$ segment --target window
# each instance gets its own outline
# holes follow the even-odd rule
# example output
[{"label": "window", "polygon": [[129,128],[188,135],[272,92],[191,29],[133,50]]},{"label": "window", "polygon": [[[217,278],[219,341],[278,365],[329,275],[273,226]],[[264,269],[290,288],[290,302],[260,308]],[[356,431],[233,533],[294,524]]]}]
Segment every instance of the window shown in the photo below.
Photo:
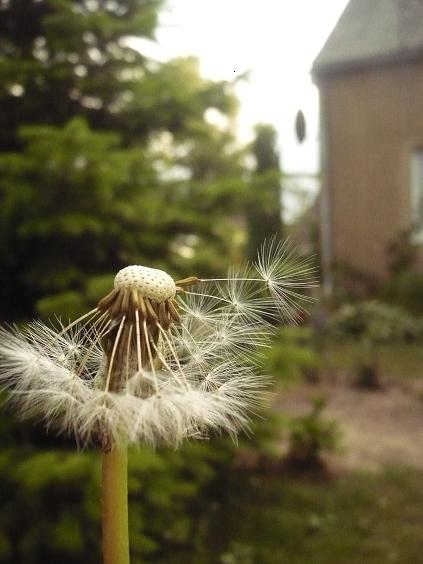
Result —
[{"label": "window", "polygon": [[410,160],[410,185],[411,223],[412,241],[418,243],[423,243],[423,148],[419,148],[412,152]]}]

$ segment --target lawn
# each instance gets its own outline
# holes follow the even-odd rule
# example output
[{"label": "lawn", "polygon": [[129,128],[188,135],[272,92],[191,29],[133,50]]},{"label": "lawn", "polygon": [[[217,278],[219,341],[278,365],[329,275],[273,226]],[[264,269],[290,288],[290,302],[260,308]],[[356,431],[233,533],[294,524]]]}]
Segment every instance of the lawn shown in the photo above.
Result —
[{"label": "lawn", "polygon": [[359,563],[384,564],[391,562],[417,564],[421,562],[421,525],[423,521],[423,505],[422,472],[403,468],[392,468],[380,474],[358,472],[330,479],[313,480],[283,475],[265,475],[257,473],[234,472],[219,492],[219,499],[210,506],[208,515],[198,520],[198,548],[195,554],[173,554],[159,561],[168,564],[217,564],[355,564]]},{"label": "lawn", "polygon": [[[162,559],[164,564],[386,564],[391,562],[421,564],[423,509],[423,467],[420,463],[421,441],[416,434],[420,433],[422,412],[420,394],[423,371],[423,351],[419,345],[409,344],[381,345],[377,347],[378,364],[385,386],[378,391],[361,390],[352,386],[354,366],[360,358],[360,351],[354,342],[331,345],[323,354],[319,363],[323,382],[283,390],[275,405],[282,413],[298,407],[300,413],[308,407],[307,396],[322,392],[328,399],[327,416],[337,421],[344,433],[343,454],[346,464],[329,465],[326,478],[294,476],[280,469],[270,472],[255,470],[231,470],[224,481],[220,481],[204,513],[197,518],[197,551],[189,554],[175,553]],[[416,466],[399,466],[418,460]],[[373,467],[371,471],[362,468]]]}]

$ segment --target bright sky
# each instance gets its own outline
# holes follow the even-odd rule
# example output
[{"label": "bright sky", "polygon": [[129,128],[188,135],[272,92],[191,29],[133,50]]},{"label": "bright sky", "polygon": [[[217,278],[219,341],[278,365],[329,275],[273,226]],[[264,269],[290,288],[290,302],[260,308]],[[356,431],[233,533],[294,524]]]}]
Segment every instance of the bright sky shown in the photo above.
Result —
[{"label": "bright sky", "polygon": [[[316,87],[312,84],[309,72],[313,61],[349,0],[168,0],[161,16],[161,24],[157,33],[158,47],[151,54],[162,60],[182,55],[194,55],[199,57],[203,76],[215,79],[229,79],[250,69],[250,79],[248,83],[239,83],[237,92],[241,103],[239,121],[239,134],[242,139],[250,139],[252,126],[259,122],[266,122],[274,125],[278,131],[283,172],[295,172],[316,173],[319,168],[318,143],[318,95]],[[307,125],[307,138],[301,145],[296,141],[294,129],[295,116],[299,108],[305,113]],[[140,44],[140,50],[145,51],[148,47]]]},{"label": "bright sky", "polygon": [[[239,124],[242,137],[248,137],[250,126],[262,121],[272,123],[279,131],[283,168],[287,171],[318,171],[318,99],[317,90],[311,81],[309,71],[312,63],[349,0],[168,0],[161,17],[161,26],[156,35],[165,58],[192,53],[199,57],[203,75],[215,79],[229,79],[247,69],[251,70],[250,83],[239,86],[238,92],[241,102]],[[299,146],[295,139],[294,124],[296,112],[301,108],[305,114],[308,128],[307,142]]]}]

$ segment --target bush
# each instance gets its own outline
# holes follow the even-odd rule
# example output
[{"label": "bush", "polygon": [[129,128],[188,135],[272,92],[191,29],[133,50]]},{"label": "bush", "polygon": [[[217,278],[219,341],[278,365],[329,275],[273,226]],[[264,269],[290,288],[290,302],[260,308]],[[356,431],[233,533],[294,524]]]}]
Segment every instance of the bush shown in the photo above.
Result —
[{"label": "bush", "polygon": [[370,390],[377,390],[381,388],[382,384],[378,367],[375,362],[370,362],[363,361],[356,364],[354,368],[355,378],[355,384],[360,388],[364,388]]},{"label": "bush", "polygon": [[[41,562],[58,562],[65,564],[101,561],[100,488],[100,453],[92,451],[76,452],[69,450],[66,444],[50,440],[52,444],[40,449],[23,440],[22,433],[27,433],[24,425],[20,437],[10,417],[3,416],[0,420],[0,436],[3,446],[0,458],[0,479],[3,486],[0,493],[0,561],[5,564],[37,564]],[[146,448],[130,451],[128,485],[129,495],[131,554],[133,562],[162,561],[162,556],[176,553],[180,550],[192,551],[199,533],[196,516],[208,506],[207,491],[225,468],[230,468],[233,452],[226,443],[186,443],[181,450],[161,449],[156,451]],[[12,441],[12,433],[19,436]]]},{"label": "bush", "polygon": [[325,398],[319,396],[312,399],[312,408],[310,412],[304,415],[293,418],[291,422],[291,429],[289,437],[289,449],[287,457],[287,462],[292,466],[299,469],[311,469],[318,466],[322,466],[322,454],[326,452],[332,452],[338,449],[340,438],[339,430],[335,422],[331,420],[326,420],[321,417],[322,412],[326,404]]},{"label": "bush", "polygon": [[312,334],[309,328],[299,327],[280,329],[271,348],[265,354],[264,362],[266,371],[279,380],[285,382],[289,382],[296,381],[303,376],[308,377],[315,374],[319,366],[319,360],[316,353],[311,346]]},{"label": "bush", "polygon": [[370,300],[353,304],[346,304],[340,307],[330,318],[328,324],[329,335],[336,339],[355,339],[360,340],[364,339],[374,343],[405,342],[421,339],[423,335],[423,324],[420,319],[412,316],[399,307],[393,306],[374,300]]},{"label": "bush", "polygon": [[423,315],[423,275],[417,272],[410,270],[404,270],[387,281],[381,288],[380,293],[382,298],[388,301],[404,308],[415,315]]}]

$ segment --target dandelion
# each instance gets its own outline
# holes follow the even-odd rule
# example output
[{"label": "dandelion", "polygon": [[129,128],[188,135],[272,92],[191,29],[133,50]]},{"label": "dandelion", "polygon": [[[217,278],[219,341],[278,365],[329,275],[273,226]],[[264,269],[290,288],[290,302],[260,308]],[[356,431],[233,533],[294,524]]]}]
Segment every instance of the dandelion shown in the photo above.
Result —
[{"label": "dandelion", "polygon": [[262,248],[256,264],[224,279],[203,279],[192,276],[175,282],[166,272],[143,266],[128,266],[117,273],[112,291],[97,303],[95,308],[67,326],[52,327],[37,321],[19,331],[0,330],[0,383],[10,390],[9,398],[22,418],[41,417],[49,429],[74,436],[79,446],[98,444],[103,450],[103,549],[106,563],[127,562],[121,555],[128,553],[126,491],[126,447],[131,444],[169,444],[177,447],[184,439],[205,437],[225,431],[235,438],[240,429],[248,427],[250,413],[260,405],[266,380],[258,371],[253,353],[259,347],[268,345],[274,324],[273,320],[279,316],[291,321],[298,319],[308,298],[301,291],[314,283],[311,263],[297,258],[290,246],[273,240]]}]

